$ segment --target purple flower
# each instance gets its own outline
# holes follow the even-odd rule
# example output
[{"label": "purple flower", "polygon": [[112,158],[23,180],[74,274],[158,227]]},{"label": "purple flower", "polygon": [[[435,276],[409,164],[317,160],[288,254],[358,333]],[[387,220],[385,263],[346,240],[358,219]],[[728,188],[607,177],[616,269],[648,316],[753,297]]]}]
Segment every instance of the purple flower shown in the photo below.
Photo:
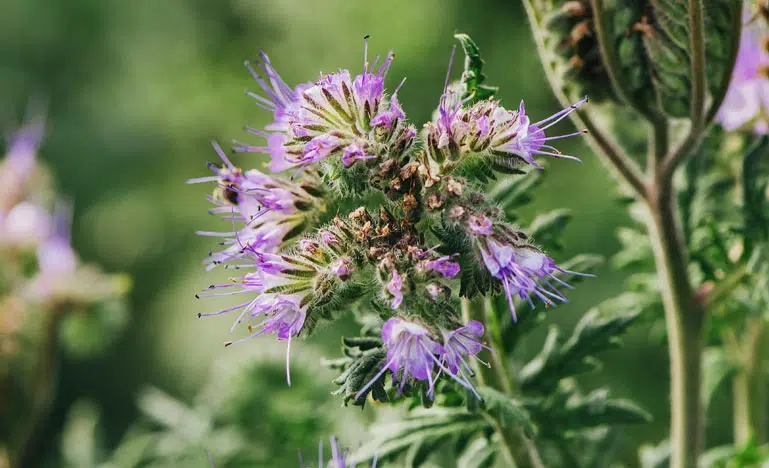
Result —
[{"label": "purple flower", "polygon": [[[394,317],[387,320],[382,328],[382,339],[387,349],[386,362],[380,371],[355,395],[357,399],[364,393],[388,370],[392,373],[393,383],[400,381],[398,392],[399,396],[408,378],[412,378],[420,381],[428,381],[428,396],[432,397],[434,393],[434,385],[442,371],[458,383],[471,391],[479,397],[470,383],[465,376],[457,371],[452,371],[443,364],[447,350],[432,338],[430,330],[419,324],[411,322],[399,317]],[[453,353],[459,352],[467,355],[461,347],[471,343],[473,331],[478,327],[471,325],[472,330],[466,333],[458,330],[448,343],[454,347]],[[433,377],[433,371],[436,366],[440,371]]]},{"label": "purple flower", "polygon": [[[250,133],[267,138],[267,146],[254,146],[239,144],[234,150],[269,153],[271,157],[270,167],[274,172],[294,168],[302,169],[310,164],[319,162],[340,154],[343,164],[348,167],[357,161],[376,158],[397,142],[393,138],[398,122],[404,119],[405,115],[395,95],[387,99],[384,89],[384,81],[393,59],[391,52],[378,68],[369,64],[365,55],[363,73],[353,77],[349,71],[343,70],[321,76],[316,82],[301,85],[292,89],[281,79],[272,67],[266,55],[262,53],[261,73],[268,75],[267,81],[248,64],[249,69],[268,98],[251,93],[260,106],[274,113],[274,121],[265,130],[247,129]],[[377,148],[378,154],[367,152],[369,147]]]},{"label": "purple flower", "polygon": [[[392,373],[394,381],[400,380],[399,394],[401,393],[408,378],[424,381],[428,381],[429,389],[428,395],[432,395],[434,390],[433,369],[436,364],[440,365],[436,356],[441,354],[445,351],[437,342],[432,339],[430,331],[425,327],[398,317],[393,317],[386,321],[382,328],[382,339],[387,349],[387,359],[385,364],[378,374],[359,391],[356,398],[362,394],[388,370]],[[400,378],[396,377],[400,371]]]},{"label": "purple flower", "polygon": [[37,118],[15,132],[8,139],[9,143],[4,158],[0,163],[0,217],[19,201],[26,183],[36,166],[36,155],[43,137],[44,129],[44,122],[42,118]]},{"label": "purple flower", "polygon": [[391,278],[386,287],[387,292],[393,297],[390,300],[390,305],[392,309],[397,309],[401,304],[403,300],[402,285],[403,287],[402,278],[397,270],[393,269]]},{"label": "purple flower", "polygon": [[550,279],[569,289],[568,284],[557,278],[556,273],[576,273],[559,268],[553,260],[537,249],[531,246],[517,246],[511,243],[502,243],[489,237],[479,238],[479,248],[484,264],[493,277],[501,281],[514,320],[517,320],[513,299],[515,295],[528,301],[533,308],[532,296],[536,296],[548,306],[555,305],[554,301],[567,302],[567,300],[550,281]]},{"label": "purple flower", "polygon": [[460,266],[458,263],[451,261],[456,255],[449,256],[444,256],[434,260],[429,260],[424,262],[424,269],[434,271],[442,275],[447,278],[452,278],[456,276],[460,270]]},{"label": "purple flower", "polygon": [[[318,456],[318,468],[326,467],[327,468],[349,468],[346,459],[348,454],[347,450],[341,449],[337,439],[333,435],[330,439],[331,455],[331,459],[326,463],[324,458],[323,447],[323,442],[319,441]],[[375,456],[370,468],[376,468],[377,462],[377,457]],[[305,468],[305,466],[300,453],[300,468]]]},{"label": "purple flower", "polygon": [[464,359],[465,356],[476,356],[483,348],[490,349],[482,344],[480,340],[483,336],[484,332],[484,327],[479,321],[471,320],[468,324],[453,331],[443,331],[444,342],[443,346],[445,351],[443,355],[443,361],[452,373],[457,374],[463,368],[472,376],[472,370]]},{"label": "purple flower", "polygon": [[[769,54],[762,42],[762,35],[767,31],[762,31],[761,26],[757,24],[745,24],[741,35],[739,49],[729,87],[726,95],[715,120],[721,124],[728,132],[748,126],[752,126],[753,131],[758,134],[769,134],[769,78],[766,71],[769,66]],[[749,8],[745,7],[743,20],[748,21],[750,17]]]},{"label": "purple flower", "polygon": [[366,154],[365,150],[362,147],[355,143],[352,143],[345,148],[342,158],[342,161],[345,167],[349,167],[353,165],[356,161],[361,160],[376,159],[376,156]]},{"label": "purple flower", "polygon": [[493,234],[493,222],[487,217],[483,215],[479,214],[474,214],[469,217],[468,223],[468,227],[470,231],[473,235],[480,236],[487,236]]},{"label": "purple flower", "polygon": [[330,270],[332,274],[342,279],[346,279],[354,271],[352,267],[353,262],[350,257],[345,255],[339,258],[331,264]]},{"label": "purple flower", "polygon": [[224,215],[233,228],[225,232],[199,231],[200,235],[219,237],[223,239],[220,245],[227,246],[223,251],[211,254],[206,261],[208,269],[225,262],[242,259],[248,249],[269,252],[277,251],[289,233],[296,232],[296,228],[305,221],[306,213],[316,205],[315,198],[306,191],[302,185],[265,174],[257,170],[243,172],[232,164],[218,145],[214,143],[214,147],[224,164],[221,168],[213,165],[208,165],[216,175],[189,180],[187,183],[214,182],[218,185],[214,195],[210,200],[217,206],[210,212]]},{"label": "purple flower", "polygon": [[586,97],[576,103],[536,123],[531,123],[525,112],[524,104],[522,100],[517,112],[508,111],[494,103],[487,103],[483,102],[475,105],[481,107],[492,107],[484,112],[490,120],[491,131],[485,137],[481,136],[485,131],[486,121],[475,125],[478,129],[478,142],[487,142],[488,148],[492,155],[503,158],[510,156],[518,158],[535,167],[542,168],[534,159],[534,155],[543,155],[580,161],[577,157],[565,155],[546,142],[584,134],[584,131],[562,135],[547,137],[545,131],[563,119],[586,102],[588,98]]},{"label": "purple flower", "polygon": [[50,215],[46,209],[41,206],[30,202],[24,201],[15,205],[7,213],[3,213],[0,209],[0,244],[7,245],[11,247],[34,247],[38,245],[46,239],[50,232],[52,220]]},{"label": "purple flower", "polygon": [[261,315],[267,317],[258,324],[249,326],[250,335],[237,341],[224,343],[227,346],[238,344],[264,334],[275,334],[278,340],[287,340],[286,367],[287,384],[291,386],[290,373],[290,349],[292,337],[298,336],[302,329],[307,315],[307,305],[302,305],[303,297],[297,294],[288,295],[282,294],[264,294],[257,297],[252,304],[250,317],[253,318]]}]

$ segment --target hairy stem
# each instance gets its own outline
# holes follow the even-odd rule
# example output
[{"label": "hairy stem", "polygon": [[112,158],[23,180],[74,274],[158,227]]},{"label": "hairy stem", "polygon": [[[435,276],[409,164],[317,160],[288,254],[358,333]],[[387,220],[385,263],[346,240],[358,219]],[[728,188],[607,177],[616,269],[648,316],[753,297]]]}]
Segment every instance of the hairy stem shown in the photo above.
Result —
[{"label": "hairy stem", "polygon": [[744,338],[738,343],[734,343],[740,364],[740,370],[734,378],[732,383],[733,395],[733,429],[734,445],[743,446],[747,444],[753,439],[758,446],[767,441],[769,434],[767,416],[769,397],[769,393],[766,383],[763,366],[765,362],[764,358],[768,344],[766,324],[759,318],[750,320],[747,324]]},{"label": "hairy stem", "polygon": [[687,261],[680,228],[675,212],[671,185],[656,186],[649,198],[650,213],[648,227],[652,243],[665,313],[669,348],[671,389],[671,468],[686,468],[695,467],[703,446],[702,410],[700,401],[701,369],[701,357],[703,346],[704,311],[695,300],[687,270]]},{"label": "hairy stem", "polygon": [[[625,153],[593,120],[586,111],[580,109],[570,114],[575,125],[585,128],[588,132],[588,142],[601,159],[619,179],[628,183],[637,195],[645,197],[646,185],[643,174],[637,164],[630,158]],[[530,0],[522,0],[528,18],[532,26],[531,28],[535,43],[549,83],[556,97],[564,108],[571,104],[564,92],[559,78],[549,69],[547,64],[551,63],[551,58],[544,44],[544,39],[537,12]]]},{"label": "hairy stem", "polygon": [[[508,395],[513,396],[513,382],[507,368],[509,362],[504,353],[504,347],[501,342],[502,337],[496,312],[489,298],[471,301],[463,298],[461,308],[464,321],[479,320],[484,324],[486,338],[494,351],[490,357],[491,367],[487,368],[476,361],[474,365],[479,383],[489,386]],[[484,416],[500,437],[500,442],[507,466],[522,468],[545,468],[534,442],[527,438],[520,427],[512,426],[506,426],[491,414],[484,411]]]},{"label": "hairy stem", "polygon": [[689,22],[689,48],[691,59],[691,65],[690,74],[692,82],[691,104],[690,113],[691,125],[688,133],[681,145],[666,158],[662,166],[662,172],[664,180],[670,180],[677,167],[698,148],[704,135],[705,123],[705,98],[706,82],[704,25],[702,0],[688,0]]},{"label": "hairy stem", "polygon": [[44,324],[43,335],[41,343],[40,358],[37,369],[32,396],[32,409],[22,444],[18,452],[13,467],[20,468],[37,466],[40,457],[42,438],[53,397],[54,392],[56,367],[58,355],[58,327],[60,316],[59,312],[55,310],[50,312]]}]

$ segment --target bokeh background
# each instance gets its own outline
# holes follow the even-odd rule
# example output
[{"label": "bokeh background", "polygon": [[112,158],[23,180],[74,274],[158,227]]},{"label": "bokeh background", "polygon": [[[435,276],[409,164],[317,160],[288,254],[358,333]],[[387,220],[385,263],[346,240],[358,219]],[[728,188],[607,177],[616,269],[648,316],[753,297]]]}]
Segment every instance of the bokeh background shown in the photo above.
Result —
[{"label": "bokeh background", "polygon": [[[516,1],[394,0],[385,2],[334,0],[315,2],[296,0],[2,0],[0,6],[0,123],[10,126],[20,120],[30,96],[47,98],[49,123],[40,158],[54,169],[60,192],[75,200],[74,245],[84,260],[101,263],[106,270],[126,272],[135,279],[130,299],[131,321],[119,340],[97,359],[64,361],[54,412],[46,431],[43,461],[55,467],[69,408],[76,402],[89,401],[100,411],[99,430],[105,451],[115,447],[140,414],[136,399],[148,385],[190,404],[216,370],[233,360],[272,360],[282,365],[283,347],[267,338],[225,350],[230,320],[197,319],[195,314],[222,308],[215,300],[196,301],[192,295],[223,275],[203,272],[201,260],[213,245],[210,239],[195,236],[194,230],[222,228],[220,221],[206,214],[205,187],[183,183],[189,178],[206,175],[205,161],[216,160],[209,141],[251,140],[241,129],[244,124],[259,127],[269,118],[242,91],[256,86],[241,63],[264,48],[289,84],[316,78],[319,71],[362,67],[363,35],[371,34],[370,52],[385,54],[392,47],[397,55],[389,76],[391,88],[404,76],[409,77],[399,96],[412,121],[428,120],[441,92],[454,32],[466,32],[477,41],[486,60],[489,83],[500,86],[499,98],[511,108],[523,97],[533,118],[548,116],[559,108],[547,86],[521,7]],[[343,322],[294,347],[293,366],[310,368],[308,376],[287,389],[282,372],[262,372],[254,378],[264,384],[263,402],[243,417],[264,425],[263,410],[271,408],[271,421],[290,429],[297,418],[312,421],[295,430],[305,431],[297,444],[335,433],[349,446],[366,439],[360,425],[375,409],[340,408],[340,400],[331,396],[333,374],[319,368],[319,357],[338,355],[340,334],[355,327]],[[561,161],[550,165],[546,182],[536,193],[537,202],[526,213],[567,206],[575,213],[561,258],[585,251],[611,256],[618,248],[615,229],[629,223],[606,171],[583,142],[570,142],[563,149],[584,159],[584,165]],[[608,383],[614,396],[635,398],[655,416],[653,424],[621,430],[619,441],[622,465],[636,466],[636,447],[664,439],[667,425],[667,366],[664,344],[646,324],[630,332],[623,348],[605,353],[603,371],[582,379],[587,389]],[[548,321],[570,325],[591,306],[621,291],[624,279],[607,264],[571,295],[573,302],[549,311]],[[314,443],[293,448],[280,446],[273,429],[265,427],[265,437],[248,441],[268,453],[282,447],[269,466],[295,466],[296,450],[314,453]],[[709,436],[713,442],[726,437],[718,413],[709,419]],[[259,167],[263,161],[256,155],[236,155],[236,165]],[[312,405],[297,396],[302,382],[315,387]],[[524,352],[535,353],[544,335],[546,326],[525,345]],[[199,466],[207,466],[205,454],[201,452]],[[231,385],[243,385],[242,379],[232,377]]]}]

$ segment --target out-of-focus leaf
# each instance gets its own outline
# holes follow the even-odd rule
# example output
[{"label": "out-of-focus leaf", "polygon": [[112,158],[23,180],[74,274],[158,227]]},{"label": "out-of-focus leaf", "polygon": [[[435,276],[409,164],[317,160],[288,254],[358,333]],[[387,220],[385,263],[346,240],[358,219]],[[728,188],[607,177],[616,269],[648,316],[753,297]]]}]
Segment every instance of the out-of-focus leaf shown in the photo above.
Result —
[{"label": "out-of-focus leaf", "polygon": [[483,399],[483,405],[484,410],[493,416],[500,424],[504,428],[520,427],[527,437],[532,437],[535,433],[535,429],[528,413],[521,403],[507,395],[489,387],[482,386],[477,389],[478,393]]},{"label": "out-of-focus leaf", "polygon": [[572,218],[570,210],[561,209],[542,214],[537,216],[528,227],[528,234],[539,244],[544,246],[549,250],[561,250],[563,245],[560,239],[564,229]]},{"label": "out-of-focus leaf", "polygon": [[764,136],[747,150],[742,169],[743,208],[745,243],[746,252],[751,253],[753,245],[757,243],[769,241],[769,201],[767,201],[766,193],[769,182],[767,175],[769,171],[767,160],[769,156],[769,136]]},{"label": "out-of-focus leaf", "polygon": [[736,373],[737,367],[722,348],[714,347],[707,347],[703,354],[703,370],[702,393],[702,404],[706,411],[709,407],[715,393],[723,382]]},{"label": "out-of-focus leaf", "polygon": [[480,432],[488,429],[489,425],[479,414],[469,413],[460,409],[450,409],[434,408],[424,413],[413,413],[401,421],[391,424],[377,427],[373,439],[352,453],[349,460],[351,464],[368,462],[376,458],[380,460],[393,460],[405,455],[410,451],[415,451],[414,446],[419,447],[425,445],[433,446],[452,439],[469,438]]},{"label": "out-of-focus leaf", "polygon": [[457,468],[489,468],[493,465],[498,449],[498,444],[493,440],[498,437],[496,436],[490,441],[486,438],[480,437],[473,440],[457,460]]},{"label": "out-of-focus leaf", "polygon": [[93,404],[86,401],[77,401],[69,410],[66,423],[61,435],[61,447],[62,457],[66,466],[87,468],[95,467],[99,456],[98,450],[97,431],[96,431],[99,418],[99,409]]},{"label": "out-of-focus leaf", "polygon": [[556,345],[558,338],[558,331],[551,330],[542,351],[521,370],[519,377],[521,388],[527,391],[546,393],[556,386],[561,379],[583,372],[595,369],[596,365],[593,355],[618,345],[620,336],[638,316],[638,312],[618,313],[608,316],[602,316],[598,309],[592,309],[582,317],[567,341],[561,345]]},{"label": "out-of-focus leaf", "polygon": [[653,266],[653,256],[648,235],[636,229],[628,228],[619,228],[617,234],[618,239],[622,245],[622,249],[614,256],[611,261],[614,266],[618,268],[643,267]]},{"label": "out-of-focus leaf", "polygon": [[668,466],[671,453],[671,449],[669,440],[664,440],[655,446],[651,445],[643,445],[639,451],[639,460],[642,468],[667,468]]}]

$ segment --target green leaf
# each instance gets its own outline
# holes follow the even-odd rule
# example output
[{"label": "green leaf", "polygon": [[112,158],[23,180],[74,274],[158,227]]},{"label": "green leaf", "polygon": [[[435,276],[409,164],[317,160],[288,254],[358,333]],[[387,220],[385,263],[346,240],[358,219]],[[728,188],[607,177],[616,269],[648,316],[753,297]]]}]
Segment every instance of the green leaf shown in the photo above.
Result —
[{"label": "green leaf", "polygon": [[535,432],[534,426],[528,413],[522,404],[517,400],[490,387],[482,386],[476,389],[479,394],[483,399],[483,409],[498,421],[503,428],[520,427],[526,436],[530,438],[534,436]]},{"label": "green leaf", "polygon": [[493,86],[484,85],[486,77],[482,70],[484,63],[481,57],[479,48],[467,34],[459,33],[453,36],[460,42],[465,55],[464,72],[462,78],[462,82],[465,88],[462,99],[470,98],[468,104],[493,97],[499,89]]},{"label": "green leaf", "polygon": [[515,217],[515,211],[530,203],[532,199],[532,191],[543,182],[543,171],[535,170],[531,170],[523,175],[512,177],[505,177],[491,190],[490,197],[494,202],[499,204],[508,216],[512,213]]},{"label": "green leaf", "polygon": [[670,443],[669,440],[664,440],[655,446],[651,445],[643,445],[639,451],[639,460],[642,468],[668,468],[671,451]]},{"label": "green leaf", "polygon": [[653,266],[653,255],[648,235],[646,233],[636,229],[623,227],[617,230],[617,236],[623,248],[611,259],[612,264],[617,268],[621,269],[625,268],[648,267]]},{"label": "green leaf", "polygon": [[754,244],[769,241],[769,201],[767,201],[766,193],[769,181],[767,177],[769,152],[769,136],[763,136],[750,147],[743,162],[742,173],[744,231],[746,252],[750,255]]},{"label": "green leaf", "polygon": [[713,396],[723,382],[727,381],[730,377],[734,375],[738,369],[734,362],[731,360],[723,349],[716,347],[707,347],[703,354],[703,370],[702,393],[702,404],[706,411],[709,407],[712,400]]},{"label": "green leaf", "polygon": [[591,309],[582,318],[576,326],[568,340],[561,345],[557,344],[559,336],[557,330],[551,329],[542,351],[521,370],[519,377],[521,388],[527,391],[533,391],[545,394],[557,386],[559,381],[564,378],[581,373],[594,370],[598,364],[592,355],[616,346],[619,342],[619,337],[633,322],[638,316],[638,312],[631,312],[602,317],[598,309]]},{"label": "green leaf", "polygon": [[564,209],[558,209],[537,216],[528,228],[528,234],[539,244],[544,246],[549,250],[561,250],[563,245],[560,239],[564,229],[572,218],[570,210]]},{"label": "green leaf", "polygon": [[652,420],[650,414],[632,401],[621,399],[610,399],[608,389],[598,389],[584,396],[580,391],[575,380],[570,378],[560,382],[557,388],[543,398],[527,400],[526,406],[541,429],[540,437],[548,439],[559,440],[573,436],[572,432],[582,431],[589,428],[629,424],[647,423]]},{"label": "green leaf", "polygon": [[489,468],[493,465],[498,449],[497,443],[493,439],[499,438],[495,435],[491,442],[486,438],[480,437],[473,440],[457,460],[457,468]]},{"label": "green leaf", "polygon": [[387,425],[378,426],[376,431],[371,440],[352,453],[349,460],[350,464],[363,463],[373,460],[376,456],[377,460],[393,460],[399,457],[409,455],[415,458],[423,446],[431,448],[440,444],[444,444],[453,439],[469,438],[489,429],[489,425],[479,414],[469,413],[463,410],[453,409],[434,408],[428,411],[413,413],[401,421]]}]

